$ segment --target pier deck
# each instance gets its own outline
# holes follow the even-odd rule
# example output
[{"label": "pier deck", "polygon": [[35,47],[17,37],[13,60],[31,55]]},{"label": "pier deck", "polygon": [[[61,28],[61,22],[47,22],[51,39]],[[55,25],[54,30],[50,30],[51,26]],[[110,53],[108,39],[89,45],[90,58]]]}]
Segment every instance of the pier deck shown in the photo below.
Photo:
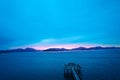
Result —
[{"label": "pier deck", "polygon": [[64,76],[65,80],[82,80],[81,72],[81,68],[80,65],[73,63],[67,63],[69,64],[65,64],[64,72]]}]

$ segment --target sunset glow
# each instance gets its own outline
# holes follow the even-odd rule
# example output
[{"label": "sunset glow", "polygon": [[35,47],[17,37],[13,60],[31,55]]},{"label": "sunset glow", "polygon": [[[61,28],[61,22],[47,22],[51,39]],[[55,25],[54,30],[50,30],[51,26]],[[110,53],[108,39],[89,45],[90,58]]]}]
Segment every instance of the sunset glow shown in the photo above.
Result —
[{"label": "sunset glow", "polygon": [[31,47],[37,49],[44,49],[53,47],[58,48],[72,48],[82,46],[88,47],[93,46],[104,46],[108,45],[113,46],[120,46],[120,11],[119,6],[120,8],[119,0],[110,0],[109,2],[102,0],[15,0],[17,1],[11,0],[7,1],[1,0],[1,4],[0,25],[0,50],[6,49],[17,48],[22,48]]}]

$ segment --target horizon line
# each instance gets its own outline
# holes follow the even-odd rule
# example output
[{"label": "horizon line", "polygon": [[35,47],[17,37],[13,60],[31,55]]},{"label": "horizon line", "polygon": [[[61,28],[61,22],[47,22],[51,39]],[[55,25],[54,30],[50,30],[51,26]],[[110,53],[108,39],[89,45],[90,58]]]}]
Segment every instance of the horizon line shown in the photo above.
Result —
[{"label": "horizon line", "polygon": [[[74,49],[74,48],[80,48],[80,47],[84,47],[84,48],[92,48],[92,47],[103,47],[104,48],[104,47],[119,47],[120,48],[120,46],[89,46],[89,47],[86,47],[86,46],[78,46],[78,47],[73,47],[73,48],[65,48],[65,47],[49,47],[49,48],[45,48],[45,49],[38,49],[34,47],[24,47],[24,48],[21,47],[18,47],[18,48],[11,48],[11,49],[2,49],[2,50],[11,50],[11,49],[26,49],[26,48],[32,48],[36,50],[47,50],[47,49],[58,48],[58,49],[61,49],[64,48],[64,49]],[[0,50],[1,50],[1,49]]]}]

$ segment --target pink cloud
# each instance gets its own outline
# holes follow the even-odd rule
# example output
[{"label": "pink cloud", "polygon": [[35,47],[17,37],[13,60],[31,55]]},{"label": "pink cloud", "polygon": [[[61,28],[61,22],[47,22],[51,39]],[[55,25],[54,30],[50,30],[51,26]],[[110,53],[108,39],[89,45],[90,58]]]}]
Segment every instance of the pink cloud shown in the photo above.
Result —
[{"label": "pink cloud", "polygon": [[70,49],[80,47],[80,46],[88,48],[93,46],[95,45],[82,44],[78,44],[80,43],[76,44],[61,44],[49,45],[43,45],[39,46],[41,45],[33,46],[23,46],[25,47],[23,48],[28,47],[34,48],[38,50],[42,50],[50,48],[63,48]]},{"label": "pink cloud", "polygon": [[38,42],[33,44],[20,46],[19,46],[13,48],[28,48],[26,47],[34,48],[38,50],[42,50],[50,48],[64,48],[68,49],[80,47],[86,47],[87,48],[95,46],[104,46],[102,47],[107,46],[112,46],[110,45],[98,44],[85,42],[71,43],[77,40],[82,39],[82,37],[77,36],[75,37],[71,37],[56,39],[52,38],[46,39],[44,39]]}]

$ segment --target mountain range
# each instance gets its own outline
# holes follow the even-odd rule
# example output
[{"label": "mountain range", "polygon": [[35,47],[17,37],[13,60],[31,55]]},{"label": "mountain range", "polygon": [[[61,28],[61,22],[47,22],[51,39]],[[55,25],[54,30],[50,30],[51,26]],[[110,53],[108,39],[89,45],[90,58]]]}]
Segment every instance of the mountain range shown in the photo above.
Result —
[{"label": "mountain range", "polygon": [[55,51],[73,51],[78,50],[76,51],[81,50],[95,50],[108,49],[120,49],[120,47],[107,47],[95,46],[97,47],[92,47],[88,48],[84,47],[80,47],[71,49],[61,48],[51,48],[43,50],[37,50],[33,48],[26,48],[24,49],[20,48],[16,49],[4,50],[0,50],[0,53],[5,53],[18,52],[38,52],[42,51],[42,52]]}]

